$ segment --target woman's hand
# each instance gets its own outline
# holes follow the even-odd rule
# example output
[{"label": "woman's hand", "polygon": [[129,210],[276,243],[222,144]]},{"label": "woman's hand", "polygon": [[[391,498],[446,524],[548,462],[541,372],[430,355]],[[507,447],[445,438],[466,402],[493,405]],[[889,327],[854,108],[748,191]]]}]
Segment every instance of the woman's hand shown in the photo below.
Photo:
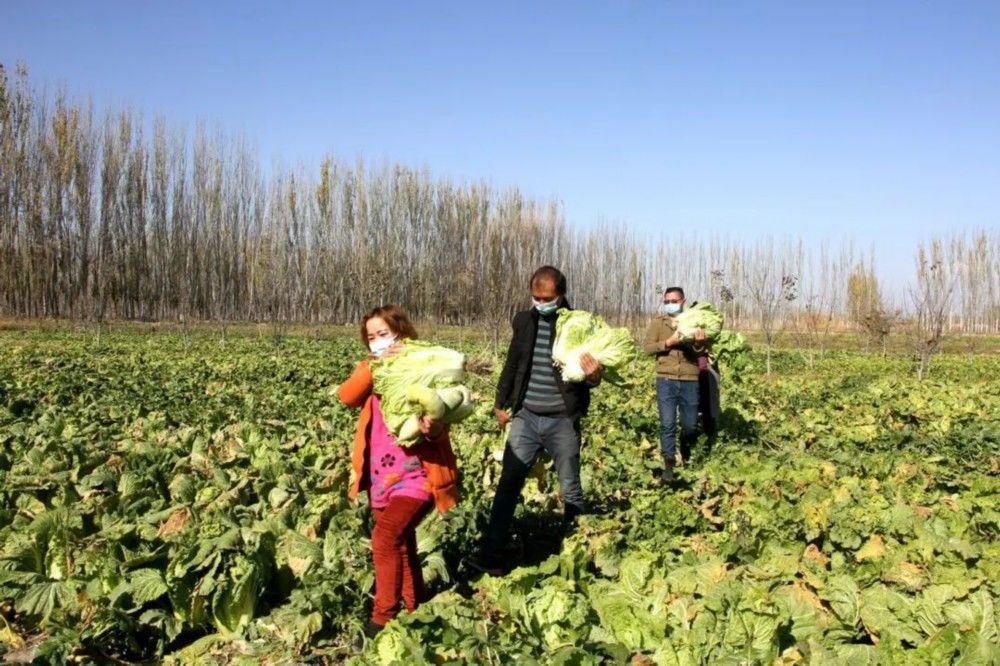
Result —
[{"label": "woman's hand", "polygon": [[419,418],[419,423],[420,431],[426,439],[436,439],[444,432],[448,425],[443,421],[437,421],[426,415],[424,415]]}]

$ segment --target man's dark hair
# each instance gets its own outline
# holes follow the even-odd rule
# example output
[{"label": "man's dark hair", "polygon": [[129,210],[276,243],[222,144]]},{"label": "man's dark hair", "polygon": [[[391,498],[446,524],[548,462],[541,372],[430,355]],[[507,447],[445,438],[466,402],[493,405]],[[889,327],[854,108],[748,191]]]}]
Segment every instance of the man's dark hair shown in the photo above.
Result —
[{"label": "man's dark hair", "polygon": [[664,295],[665,296],[670,293],[673,292],[679,293],[682,299],[685,299],[684,289],[678,286],[672,286],[674,287],[669,287],[665,290]]},{"label": "man's dark hair", "polygon": [[533,287],[538,282],[544,280],[551,280],[554,284],[557,295],[564,296],[567,290],[567,283],[565,275],[558,269],[548,264],[537,269],[533,274],[529,283],[529,288]]}]

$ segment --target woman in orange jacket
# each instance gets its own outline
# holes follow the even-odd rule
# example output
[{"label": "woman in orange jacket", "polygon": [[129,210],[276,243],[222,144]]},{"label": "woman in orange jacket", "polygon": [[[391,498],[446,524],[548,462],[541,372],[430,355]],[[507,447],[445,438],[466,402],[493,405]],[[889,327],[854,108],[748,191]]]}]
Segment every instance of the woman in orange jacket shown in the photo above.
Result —
[{"label": "woman in orange jacket", "polygon": [[361,409],[354,442],[349,494],[353,500],[362,489],[368,491],[375,519],[371,540],[375,572],[375,597],[372,615],[365,633],[371,638],[399,613],[400,600],[411,613],[423,599],[424,589],[416,545],[416,528],[433,507],[443,514],[457,503],[457,465],[450,443],[448,424],[421,417],[422,441],[406,448],[400,447],[386,426],[381,409],[379,396],[374,393],[370,362],[400,353],[407,338],[417,338],[416,331],[404,312],[396,306],[390,305],[371,310],[363,319],[361,326],[362,339],[371,351],[369,358],[360,362],[350,377],[339,387],[338,396],[346,406]]}]

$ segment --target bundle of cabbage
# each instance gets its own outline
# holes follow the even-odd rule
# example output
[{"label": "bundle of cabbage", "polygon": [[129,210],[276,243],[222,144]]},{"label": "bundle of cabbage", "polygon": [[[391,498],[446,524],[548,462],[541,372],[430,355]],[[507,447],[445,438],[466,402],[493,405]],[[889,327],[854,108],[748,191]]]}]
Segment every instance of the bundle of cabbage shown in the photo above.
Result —
[{"label": "bundle of cabbage", "polygon": [[715,339],[723,328],[723,317],[714,306],[708,303],[699,303],[682,311],[676,318],[678,339],[682,342],[693,342],[695,330],[699,328],[703,329],[707,337]]},{"label": "bundle of cabbage", "polygon": [[562,309],[558,311],[552,350],[552,358],[556,365],[560,367],[563,380],[569,382],[580,382],[586,378],[580,362],[582,354],[589,353],[608,371],[605,376],[612,380],[616,377],[615,370],[635,355],[635,344],[627,328],[612,328],[606,324],[602,317],[586,311]]},{"label": "bundle of cabbage", "polygon": [[375,393],[380,396],[381,408],[386,425],[401,446],[409,446],[420,438],[419,419],[423,415],[450,423],[456,423],[470,416],[476,408],[470,392],[461,382],[465,379],[465,356],[460,352],[417,340],[407,340],[400,354],[371,362]]}]

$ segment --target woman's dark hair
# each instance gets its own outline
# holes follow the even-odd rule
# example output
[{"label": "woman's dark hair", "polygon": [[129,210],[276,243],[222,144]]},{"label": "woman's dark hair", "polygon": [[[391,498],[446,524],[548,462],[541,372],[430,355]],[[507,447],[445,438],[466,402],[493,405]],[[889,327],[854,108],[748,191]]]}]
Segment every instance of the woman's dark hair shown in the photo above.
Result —
[{"label": "woman's dark hair", "polygon": [[679,294],[683,300],[685,297],[684,291],[682,287],[673,286],[675,287],[670,287],[665,290],[664,295],[674,292],[679,293]]},{"label": "woman's dark hair", "polygon": [[376,317],[384,320],[391,331],[400,339],[416,339],[418,335],[414,326],[404,311],[397,306],[391,304],[375,308],[365,315],[361,323],[360,331],[363,344],[367,346],[369,342],[366,328],[368,321]]},{"label": "woman's dark hair", "polygon": [[529,289],[533,287],[538,282],[544,280],[551,280],[554,284],[557,295],[561,296],[565,296],[567,289],[567,283],[565,275],[558,269],[548,264],[537,269],[533,274],[529,283]]}]

